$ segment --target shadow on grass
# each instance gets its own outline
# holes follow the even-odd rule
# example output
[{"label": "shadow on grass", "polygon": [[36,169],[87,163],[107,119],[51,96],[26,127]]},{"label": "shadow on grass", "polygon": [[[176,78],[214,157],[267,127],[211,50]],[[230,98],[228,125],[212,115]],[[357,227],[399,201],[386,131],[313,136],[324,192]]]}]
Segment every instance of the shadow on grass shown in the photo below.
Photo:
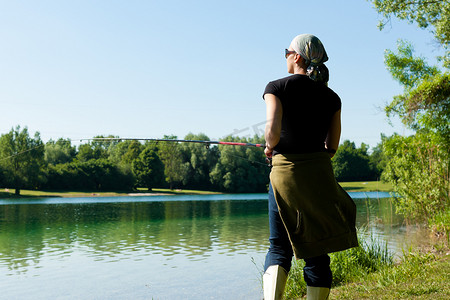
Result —
[{"label": "shadow on grass", "polygon": [[[0,190],[0,198],[34,198],[43,197],[39,195],[25,195],[21,194],[19,195],[15,195],[15,193],[7,192],[1,192]],[[60,196],[55,196],[45,195],[45,197],[58,197]]]},{"label": "shadow on grass", "polygon": [[341,187],[346,191],[356,191],[364,189],[363,187],[349,186],[345,186],[347,187]]}]

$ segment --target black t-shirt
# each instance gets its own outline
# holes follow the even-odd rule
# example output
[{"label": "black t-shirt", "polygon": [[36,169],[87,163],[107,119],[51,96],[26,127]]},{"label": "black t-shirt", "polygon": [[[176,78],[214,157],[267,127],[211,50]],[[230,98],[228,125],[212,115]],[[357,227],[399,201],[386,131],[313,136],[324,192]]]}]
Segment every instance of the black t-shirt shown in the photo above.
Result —
[{"label": "black t-shirt", "polygon": [[265,89],[264,94],[272,94],[278,97],[281,101],[283,110],[282,121],[281,135],[279,143],[275,146],[273,154],[304,153],[318,152],[325,151],[324,144],[332,118],[335,112],[341,109],[341,101],[338,95],[325,85],[314,81],[305,75],[296,74],[278,80],[269,82]]}]

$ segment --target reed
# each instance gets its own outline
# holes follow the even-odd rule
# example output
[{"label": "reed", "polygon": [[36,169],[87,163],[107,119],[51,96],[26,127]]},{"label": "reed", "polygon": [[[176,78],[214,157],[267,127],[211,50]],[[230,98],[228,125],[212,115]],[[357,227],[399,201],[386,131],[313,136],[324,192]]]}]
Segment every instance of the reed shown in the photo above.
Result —
[{"label": "reed", "polygon": [[[330,254],[331,264],[331,268],[333,275],[333,279],[332,286],[334,287],[354,281],[368,274],[389,266],[393,265],[393,254],[387,248],[387,243],[379,241],[370,235],[367,241],[359,237],[359,247],[352,248],[347,250]],[[306,294],[306,284],[303,279],[303,274],[304,260],[298,260],[293,262],[285,290],[285,299],[296,299],[302,297]]]}]

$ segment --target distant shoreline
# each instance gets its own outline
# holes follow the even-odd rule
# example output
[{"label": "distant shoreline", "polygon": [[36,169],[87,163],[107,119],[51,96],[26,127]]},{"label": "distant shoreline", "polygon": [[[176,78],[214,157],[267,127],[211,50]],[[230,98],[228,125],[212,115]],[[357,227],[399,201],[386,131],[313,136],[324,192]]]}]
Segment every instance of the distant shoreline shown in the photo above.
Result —
[{"label": "distant shoreline", "polygon": [[[63,198],[76,197],[107,197],[130,196],[134,197],[147,196],[157,196],[180,195],[194,195],[217,194],[223,194],[225,193],[210,191],[191,190],[173,189],[174,190],[154,188],[152,191],[140,188],[136,191],[49,191],[27,190],[21,190],[20,196],[15,196],[15,189],[0,188],[0,198],[28,198],[51,197],[59,197]],[[367,181],[363,182],[340,182],[340,185],[348,192],[389,192],[393,191],[392,187],[389,183],[385,183],[378,181]]]},{"label": "distant shoreline", "polygon": [[30,198],[55,197],[64,198],[87,197],[114,197],[129,196],[133,197],[148,196],[158,196],[181,195],[193,195],[216,194],[221,194],[223,193],[208,191],[187,190],[173,189],[175,190],[165,189],[153,189],[151,192],[146,189],[139,189],[136,191],[56,191],[48,190],[44,191],[36,190],[22,190],[19,196],[15,196],[15,189],[10,189],[0,188],[0,198]]}]

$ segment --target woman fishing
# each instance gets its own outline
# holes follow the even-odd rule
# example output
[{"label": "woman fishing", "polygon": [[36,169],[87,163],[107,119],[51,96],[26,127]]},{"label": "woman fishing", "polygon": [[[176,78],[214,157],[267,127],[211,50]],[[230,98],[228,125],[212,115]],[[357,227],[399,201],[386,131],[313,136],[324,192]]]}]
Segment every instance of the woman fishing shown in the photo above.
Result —
[{"label": "woman fishing", "polygon": [[293,255],[297,259],[304,259],[305,265],[303,272],[307,287],[307,299],[327,299],[332,281],[329,253],[344,250],[358,245],[355,226],[356,208],[351,198],[336,182],[331,164],[331,158],[338,148],[341,130],[341,101],[338,95],[327,86],[329,76],[327,68],[324,64],[328,59],[324,46],[316,36],[308,34],[295,36],[285,53],[288,73],[293,75],[267,83],[263,97],[265,101],[267,118],[265,132],[266,146],[265,151],[266,156],[272,159],[272,169],[270,174],[269,205],[270,246],[266,258],[263,279],[265,300],[282,298]]}]

